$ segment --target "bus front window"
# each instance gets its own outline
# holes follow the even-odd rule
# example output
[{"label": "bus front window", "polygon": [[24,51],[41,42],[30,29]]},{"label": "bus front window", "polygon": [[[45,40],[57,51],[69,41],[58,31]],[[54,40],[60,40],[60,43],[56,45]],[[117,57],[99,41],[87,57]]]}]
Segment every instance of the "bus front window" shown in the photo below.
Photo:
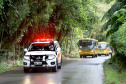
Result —
[{"label": "bus front window", "polygon": [[98,45],[101,45],[101,49],[100,47],[101,50],[105,50],[107,46],[107,44],[105,43],[102,43]]},{"label": "bus front window", "polygon": [[80,41],[79,42],[79,48],[82,49],[93,49],[93,41],[89,40],[82,40]]}]

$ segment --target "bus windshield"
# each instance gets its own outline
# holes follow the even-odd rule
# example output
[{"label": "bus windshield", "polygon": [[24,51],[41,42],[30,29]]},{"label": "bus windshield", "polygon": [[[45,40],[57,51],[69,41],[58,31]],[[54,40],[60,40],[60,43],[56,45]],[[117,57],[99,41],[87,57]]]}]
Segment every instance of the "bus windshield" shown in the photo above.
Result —
[{"label": "bus windshield", "polygon": [[105,50],[107,46],[107,44],[105,43],[101,43],[98,45],[101,45],[101,49],[100,47],[101,50]]},{"label": "bus windshield", "polygon": [[79,43],[79,48],[82,49],[93,49],[93,41],[91,40],[80,40]]}]

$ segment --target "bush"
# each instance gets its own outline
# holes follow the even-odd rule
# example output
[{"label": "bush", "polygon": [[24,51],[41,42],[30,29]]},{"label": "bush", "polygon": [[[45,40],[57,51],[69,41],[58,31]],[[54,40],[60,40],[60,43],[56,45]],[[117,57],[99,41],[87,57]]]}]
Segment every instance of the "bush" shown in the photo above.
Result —
[{"label": "bush", "polygon": [[114,33],[111,37],[111,41],[110,42],[115,51],[115,58],[114,58],[116,62],[118,59],[118,63],[121,63],[123,61],[125,64],[126,62],[125,63],[126,59],[125,61],[126,58],[126,32],[125,34],[126,30],[126,22],[121,26],[120,26],[119,30]]}]

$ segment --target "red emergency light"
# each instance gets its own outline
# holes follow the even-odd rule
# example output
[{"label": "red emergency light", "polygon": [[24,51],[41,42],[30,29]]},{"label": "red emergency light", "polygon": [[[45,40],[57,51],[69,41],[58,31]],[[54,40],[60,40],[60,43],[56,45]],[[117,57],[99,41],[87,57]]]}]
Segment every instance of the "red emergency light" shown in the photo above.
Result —
[{"label": "red emergency light", "polygon": [[35,39],[34,42],[49,42],[47,43],[54,41],[53,39]]}]

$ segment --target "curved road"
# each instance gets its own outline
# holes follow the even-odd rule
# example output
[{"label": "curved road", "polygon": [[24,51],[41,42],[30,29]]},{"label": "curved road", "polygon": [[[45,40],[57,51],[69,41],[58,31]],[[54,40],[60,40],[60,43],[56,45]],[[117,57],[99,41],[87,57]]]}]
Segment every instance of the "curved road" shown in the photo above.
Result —
[{"label": "curved road", "polygon": [[28,73],[24,73],[22,67],[14,69],[14,70],[7,71],[2,73],[0,73],[0,84],[104,84],[104,78],[103,63],[106,59],[110,58],[110,56],[104,57],[106,56],[100,56],[96,58],[87,57],[89,58],[69,58],[63,61],[62,69],[55,73],[50,71],[51,70],[47,70],[45,71],[39,70],[35,72],[31,71]]}]

